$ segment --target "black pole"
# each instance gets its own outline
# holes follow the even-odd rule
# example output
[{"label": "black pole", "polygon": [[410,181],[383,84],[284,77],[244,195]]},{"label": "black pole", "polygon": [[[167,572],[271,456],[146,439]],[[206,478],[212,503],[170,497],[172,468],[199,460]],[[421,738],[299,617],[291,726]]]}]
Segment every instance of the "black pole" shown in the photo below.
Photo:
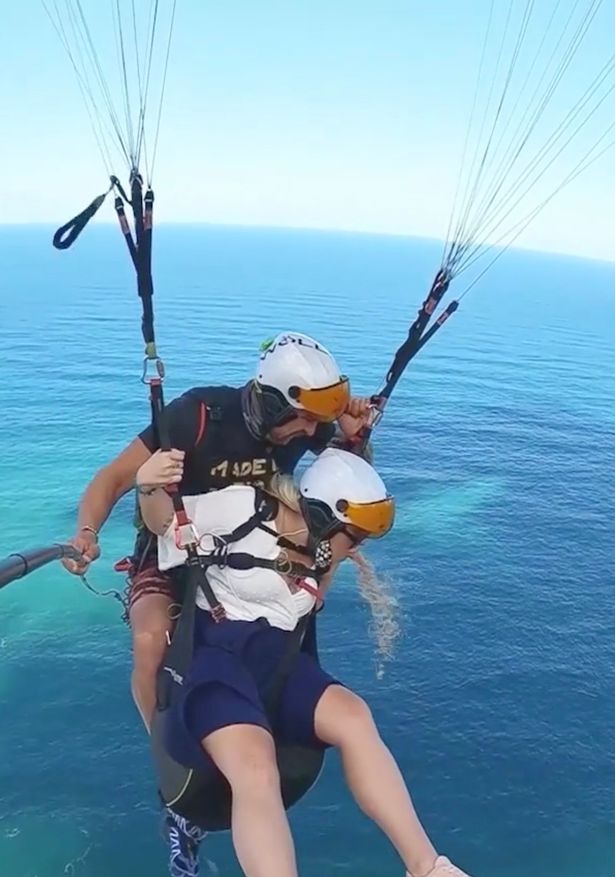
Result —
[{"label": "black pole", "polygon": [[14,553],[0,561],[0,588],[56,560],[67,558],[77,560],[82,556],[73,546],[65,544],[56,544],[46,547],[34,549],[21,553]]}]

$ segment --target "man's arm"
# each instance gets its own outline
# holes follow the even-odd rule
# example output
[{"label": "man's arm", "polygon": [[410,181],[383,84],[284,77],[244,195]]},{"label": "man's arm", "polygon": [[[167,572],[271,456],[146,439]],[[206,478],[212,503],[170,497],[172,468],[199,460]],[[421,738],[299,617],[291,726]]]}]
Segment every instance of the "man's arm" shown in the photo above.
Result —
[{"label": "man's arm", "polygon": [[[353,397],[350,401],[346,412],[340,416],[336,424],[330,423],[319,424],[315,433],[309,442],[308,448],[317,456],[328,447],[335,447],[350,450],[357,441],[363,429],[370,423],[371,403],[370,398]],[[366,459],[371,459],[371,444],[365,450]]]},{"label": "man's arm", "polygon": [[[98,534],[119,499],[134,487],[137,471],[152,455],[158,448],[151,424],[123,451],[110,463],[98,471],[88,486],[81,500],[78,513],[77,531],[70,543],[84,555],[82,562],[63,560],[64,566],[72,573],[83,574],[90,563],[100,555],[98,544]],[[197,428],[198,404],[187,392],[169,404],[165,410],[172,444],[176,449],[187,450],[193,447]]]},{"label": "man's arm", "polygon": [[[337,429],[334,436],[330,439],[329,446],[355,451],[360,440],[362,432],[370,424],[372,403],[370,398],[352,397],[346,411],[337,421]],[[373,462],[373,448],[372,443],[368,442],[361,455],[369,462]]]},{"label": "man's arm", "polygon": [[79,506],[76,533],[70,543],[83,554],[83,562],[65,560],[64,564],[67,570],[75,574],[83,574],[89,564],[99,556],[98,534],[119,499],[133,487],[138,469],[151,456],[151,452],[140,438],[135,438],[112,462],[100,469],[85,490]]},{"label": "man's arm", "polygon": [[139,468],[153,454],[138,436],[110,463],[99,470],[86,489],[80,503],[77,526],[78,532],[85,527],[93,529],[98,532],[103,526],[112,510],[121,497],[134,487],[136,474]]}]

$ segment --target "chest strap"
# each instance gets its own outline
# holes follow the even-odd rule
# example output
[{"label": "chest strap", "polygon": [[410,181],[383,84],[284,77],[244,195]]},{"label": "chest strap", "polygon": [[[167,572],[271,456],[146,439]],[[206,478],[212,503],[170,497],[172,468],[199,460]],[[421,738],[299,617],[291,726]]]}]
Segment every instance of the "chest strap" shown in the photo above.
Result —
[{"label": "chest strap", "polygon": [[269,569],[281,575],[285,575],[294,578],[312,578],[317,581],[322,577],[323,573],[302,563],[292,561],[281,553],[276,559],[261,558],[245,552],[229,552],[225,549],[216,549],[210,554],[199,556],[200,564],[203,570],[213,566],[245,571],[255,568]]},{"label": "chest strap", "polygon": [[[216,544],[215,555],[222,557],[228,552],[228,546],[244,538],[255,529],[265,522],[274,519],[277,512],[278,505],[276,500],[261,490],[255,488],[255,510],[253,515],[229,534],[214,537]],[[192,556],[188,556],[186,563],[188,569],[198,582],[198,587],[202,592],[209,606],[212,616],[217,623],[225,619],[226,614],[223,606],[216,596],[208,580],[206,573],[207,566],[215,565],[211,563],[203,563],[207,558],[195,552]]]},{"label": "chest strap", "polygon": [[318,583],[326,570],[319,571],[302,563],[291,561],[285,553],[281,553],[275,560],[257,557],[246,552],[233,552],[229,550],[231,545],[243,539],[256,529],[261,529],[276,539],[281,548],[294,550],[309,556],[309,552],[305,547],[297,545],[266,526],[265,522],[276,519],[279,504],[276,499],[258,488],[255,488],[255,512],[251,517],[228,534],[212,536],[216,546],[212,552],[187,561],[187,566],[200,568],[199,586],[206,600],[215,621],[222,621],[226,616],[224,608],[216,596],[206,574],[207,569],[214,566],[245,571],[256,568],[269,569],[282,576],[289,576],[300,582],[302,587],[311,593],[315,590],[303,582],[307,578],[312,578]]}]

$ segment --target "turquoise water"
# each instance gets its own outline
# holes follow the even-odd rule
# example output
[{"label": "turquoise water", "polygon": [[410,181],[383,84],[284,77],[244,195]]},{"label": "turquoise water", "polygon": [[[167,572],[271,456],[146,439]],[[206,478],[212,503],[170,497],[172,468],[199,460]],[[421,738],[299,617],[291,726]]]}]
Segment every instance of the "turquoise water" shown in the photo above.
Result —
[{"label": "turquoise water", "polygon": [[[418,808],[437,845],[477,877],[613,877],[615,873],[615,768],[613,757],[615,558],[611,510],[615,447],[615,266],[520,252],[508,254],[463,302],[459,312],[417,359],[398,389],[377,439],[377,461],[401,508],[395,533],[369,553],[392,581],[399,601],[402,637],[381,681],[377,678],[368,616],[349,573],[343,575],[321,620],[321,651],[328,668],[366,696],[411,785]],[[57,566],[11,586],[0,593],[0,877],[164,877],[165,863],[146,742],[129,695],[129,639],[114,602],[93,597]],[[53,251],[47,227],[0,229],[0,412],[0,554],[71,534],[80,493],[94,471],[117,452],[148,421],[147,399],[140,378],[139,306],[123,244],[114,227],[95,227],[67,254]],[[244,381],[250,374],[259,341],[284,327],[311,333],[333,348],[359,393],[375,391],[437,265],[440,250],[433,244],[384,237],[236,229],[162,227],[156,239],[158,341],[168,369],[167,399],[196,383]],[[385,840],[354,808],[333,754],[318,787],[291,813],[303,875],[374,876],[404,873]],[[123,584],[110,566],[131,547],[131,501],[121,502],[104,532],[103,557],[92,570],[91,582],[101,588]],[[222,876],[239,874],[227,836],[207,843],[206,858]]]}]

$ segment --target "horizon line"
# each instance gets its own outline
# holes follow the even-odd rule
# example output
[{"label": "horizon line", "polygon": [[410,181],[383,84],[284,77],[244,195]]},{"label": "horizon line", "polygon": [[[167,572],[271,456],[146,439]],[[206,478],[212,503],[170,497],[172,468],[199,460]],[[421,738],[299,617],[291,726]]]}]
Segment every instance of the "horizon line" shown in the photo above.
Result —
[{"label": "horizon line", "polygon": [[[378,237],[413,240],[429,243],[442,247],[446,244],[444,238],[410,232],[374,230],[340,227],[301,225],[285,225],[251,222],[218,222],[207,220],[168,219],[155,221],[155,227],[168,226],[197,226],[217,228],[295,232],[314,232],[333,235],[338,234],[369,237]],[[563,250],[526,245],[514,245],[499,247],[493,244],[494,249],[515,252],[534,253],[540,255],[553,255],[582,261],[604,263],[608,265],[615,265],[615,251],[612,257],[596,256]],[[28,220],[7,222],[0,220],[0,230],[6,228],[41,227],[58,228],[57,222],[51,221]],[[110,218],[97,217],[92,226],[117,226],[117,222]]]}]

